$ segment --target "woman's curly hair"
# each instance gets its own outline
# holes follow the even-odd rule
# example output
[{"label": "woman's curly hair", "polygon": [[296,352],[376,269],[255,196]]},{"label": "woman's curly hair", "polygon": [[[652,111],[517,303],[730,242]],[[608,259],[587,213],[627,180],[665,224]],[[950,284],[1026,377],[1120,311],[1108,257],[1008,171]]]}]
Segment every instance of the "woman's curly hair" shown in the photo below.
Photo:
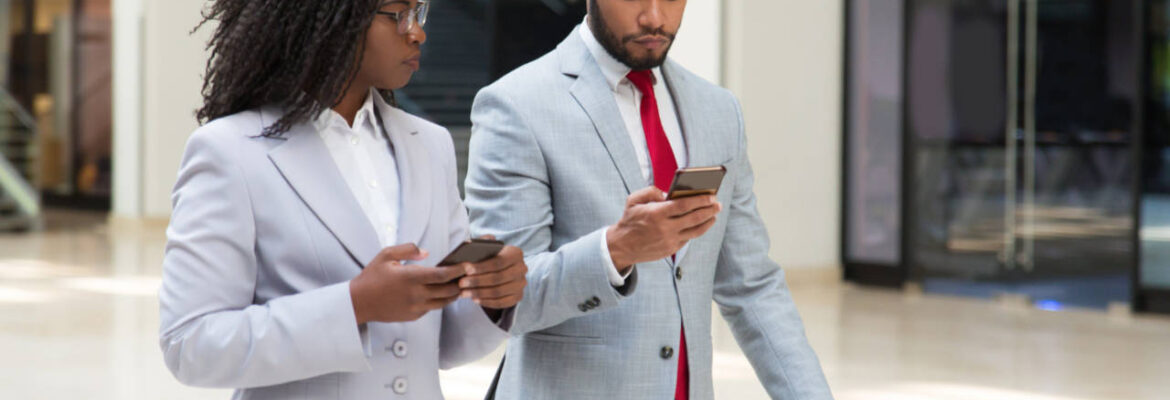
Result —
[{"label": "woman's curly hair", "polygon": [[365,44],[365,35],[382,0],[215,0],[196,29],[213,20],[219,23],[207,45],[210,55],[206,67],[202,89],[203,105],[195,114],[201,124],[221,117],[267,105],[277,105],[284,108],[285,114],[276,123],[264,129],[264,136],[279,136],[298,123],[309,121],[325,109],[334,106],[348,89],[348,85],[360,66]]}]

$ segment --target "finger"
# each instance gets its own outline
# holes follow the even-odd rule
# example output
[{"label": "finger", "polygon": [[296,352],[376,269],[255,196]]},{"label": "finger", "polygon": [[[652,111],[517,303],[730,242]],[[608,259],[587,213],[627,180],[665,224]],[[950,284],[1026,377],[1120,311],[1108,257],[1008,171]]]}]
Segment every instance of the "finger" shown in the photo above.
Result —
[{"label": "finger", "polygon": [[438,299],[461,296],[462,292],[458,282],[452,282],[450,283],[426,285],[425,290],[426,299]]},{"label": "finger", "polygon": [[406,243],[383,248],[377,257],[383,260],[401,261],[406,260],[418,261],[426,258],[430,254],[413,243]]},{"label": "finger", "polygon": [[423,307],[428,310],[440,309],[453,302],[459,299],[458,295],[454,296],[445,298],[431,299],[423,303]]},{"label": "finger", "polygon": [[488,240],[496,240],[496,236],[490,234],[486,234],[481,236],[480,235],[479,239]]},{"label": "finger", "polygon": [[458,286],[463,289],[487,288],[497,286],[517,280],[521,278],[518,274],[513,272],[513,269],[506,269],[504,270],[491,273],[465,276],[458,281]]},{"label": "finger", "polygon": [[474,299],[484,300],[497,299],[522,293],[527,284],[525,280],[515,280],[498,286],[481,288],[467,289],[463,290],[462,296]]},{"label": "finger", "polygon": [[680,236],[688,240],[693,239],[702,235],[713,226],[716,221],[716,217],[712,217],[708,219],[708,220],[701,224],[684,230],[680,232]]},{"label": "finger", "polygon": [[491,309],[505,309],[513,307],[523,298],[523,294],[519,294],[496,299],[480,299],[474,300],[476,303],[483,307]]},{"label": "finger", "polygon": [[520,249],[514,246],[506,246],[495,256],[482,262],[469,265],[468,271],[468,275],[477,275],[497,272],[506,269],[512,265],[522,261],[523,253]]},{"label": "finger", "polygon": [[683,230],[697,226],[702,224],[711,218],[715,217],[722,209],[718,202],[714,205],[698,209],[684,215],[673,218],[672,221],[678,229]]},{"label": "finger", "polygon": [[627,208],[635,205],[663,201],[665,198],[665,193],[656,187],[650,186],[651,187],[644,188],[633,193],[627,198]]},{"label": "finger", "polygon": [[716,198],[712,195],[705,195],[701,196],[695,196],[678,199],[667,202],[663,207],[662,211],[671,217],[675,217],[687,214],[697,209],[710,206],[716,203]]},{"label": "finger", "polygon": [[466,274],[466,263],[450,266],[439,266],[430,268],[426,267],[420,267],[417,272],[414,272],[416,280],[414,282],[429,284],[444,284],[463,276]]}]

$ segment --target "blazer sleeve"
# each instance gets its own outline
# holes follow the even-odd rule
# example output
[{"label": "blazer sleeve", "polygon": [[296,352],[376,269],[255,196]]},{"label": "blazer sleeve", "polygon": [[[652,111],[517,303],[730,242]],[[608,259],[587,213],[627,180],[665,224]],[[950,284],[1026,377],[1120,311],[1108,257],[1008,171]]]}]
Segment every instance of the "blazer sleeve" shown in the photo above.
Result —
[{"label": "blazer sleeve", "polygon": [[[477,94],[472,110],[473,133],[471,138],[466,190],[472,229],[477,234],[490,234],[523,250],[529,270],[524,298],[516,308],[511,333],[518,335],[551,327],[572,318],[613,308],[623,299],[633,294],[636,284],[636,267],[620,291],[611,284],[606,269],[606,255],[601,252],[605,231],[601,229],[555,249],[551,248],[551,229],[554,219],[549,177],[540,146],[530,130],[525,124],[520,110],[508,101],[508,95],[500,92],[498,87],[490,86]],[[582,305],[594,299],[597,304],[591,307]]]},{"label": "blazer sleeve", "polygon": [[[507,330],[511,323],[512,310],[506,311],[500,321],[492,321],[480,306],[476,304],[470,299],[461,298],[443,308],[439,352],[440,356],[439,365],[440,369],[450,369],[480,359],[495,350],[508,336]],[[458,190],[454,149],[449,133],[441,137],[442,141],[440,145],[445,159],[444,167],[446,194],[449,206],[448,219],[450,225],[449,242],[452,250],[462,242],[470,237],[467,211],[462,202]]]},{"label": "blazer sleeve", "polygon": [[370,369],[346,282],[274,299],[263,304],[254,304],[258,268],[255,253],[255,229],[251,201],[244,175],[235,155],[233,140],[248,140],[234,133],[218,132],[209,125],[195,132],[188,142],[172,197],[173,209],[163,264],[163,275],[160,293],[160,343],[166,365],[178,380],[184,384],[207,387],[245,388],[278,384],[335,372],[366,371]]},{"label": "blazer sleeve", "polygon": [[714,298],[724,319],[728,322],[737,341],[748,358],[770,397],[788,399],[832,399],[831,394],[816,356],[807,341],[802,322],[786,284],[783,271],[768,255],[770,242],[763,222],[758,213],[753,188],[754,175],[747,157],[742,115],[737,104],[736,108],[740,124],[737,154],[729,167],[730,177],[733,181],[733,194],[727,218],[727,226],[716,268],[714,287]]}]

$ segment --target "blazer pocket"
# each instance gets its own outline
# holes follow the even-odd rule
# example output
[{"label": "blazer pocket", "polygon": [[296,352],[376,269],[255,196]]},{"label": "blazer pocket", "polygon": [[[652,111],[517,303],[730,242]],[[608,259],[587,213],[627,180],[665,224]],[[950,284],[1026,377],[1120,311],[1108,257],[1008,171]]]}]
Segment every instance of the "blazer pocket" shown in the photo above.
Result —
[{"label": "blazer pocket", "polygon": [[599,337],[567,336],[544,333],[529,333],[524,335],[525,340],[526,339],[544,342],[563,343],[575,344],[598,345],[603,344],[603,338]]}]

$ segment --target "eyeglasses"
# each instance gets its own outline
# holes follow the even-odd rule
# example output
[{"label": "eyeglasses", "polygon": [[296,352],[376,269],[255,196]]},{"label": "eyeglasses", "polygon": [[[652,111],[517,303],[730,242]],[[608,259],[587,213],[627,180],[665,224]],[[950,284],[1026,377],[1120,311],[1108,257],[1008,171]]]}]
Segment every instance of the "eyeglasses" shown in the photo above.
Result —
[{"label": "eyeglasses", "polygon": [[376,14],[380,15],[384,15],[390,18],[397,23],[397,33],[404,35],[412,31],[416,23],[420,27],[425,26],[429,9],[429,2],[424,0],[420,0],[414,8],[400,12],[395,12],[377,11]]}]

